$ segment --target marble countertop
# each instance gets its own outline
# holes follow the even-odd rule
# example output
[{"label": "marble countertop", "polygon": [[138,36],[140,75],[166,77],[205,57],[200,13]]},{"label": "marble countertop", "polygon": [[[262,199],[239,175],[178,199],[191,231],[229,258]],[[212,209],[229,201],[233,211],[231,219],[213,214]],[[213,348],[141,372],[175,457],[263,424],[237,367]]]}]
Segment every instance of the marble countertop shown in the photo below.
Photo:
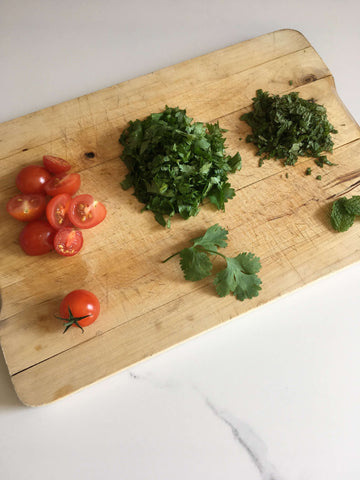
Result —
[{"label": "marble countertop", "polygon": [[[360,267],[358,263],[229,322],[224,325],[48,406],[36,408],[24,407],[16,397],[1,352],[0,357],[0,475],[2,480],[49,479],[88,480],[107,479],[142,480],[233,480],[352,480],[360,478],[358,436],[360,429],[360,294]],[[5,121],[157,69],[281,28],[293,28],[303,32],[333,73],[339,95],[355,119],[360,124],[359,65],[360,37],[358,23],[360,8],[357,0],[337,1],[270,2],[260,1],[245,5],[239,0],[207,1],[185,0],[181,2],[136,0],[132,2],[91,0],[85,1],[3,0],[0,9],[0,122]]]}]

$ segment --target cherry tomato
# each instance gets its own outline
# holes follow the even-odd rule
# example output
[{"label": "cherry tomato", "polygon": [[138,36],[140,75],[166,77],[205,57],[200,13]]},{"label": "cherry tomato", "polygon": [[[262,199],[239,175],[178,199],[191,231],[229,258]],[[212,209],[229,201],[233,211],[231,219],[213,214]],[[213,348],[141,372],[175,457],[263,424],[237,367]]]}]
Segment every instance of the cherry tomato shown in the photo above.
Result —
[{"label": "cherry tomato", "polygon": [[18,194],[10,199],[7,204],[6,208],[8,213],[18,220],[23,221],[30,221],[35,220],[41,217],[45,210],[46,206],[46,196],[43,194]]},{"label": "cherry tomato", "polygon": [[45,183],[51,179],[51,173],[43,167],[35,165],[29,165],[20,170],[16,178],[16,185],[19,190],[24,194],[37,193],[43,193],[44,191]]},{"label": "cherry tomato", "polygon": [[64,227],[57,231],[54,238],[54,247],[57,253],[64,256],[73,256],[79,252],[83,244],[83,237],[82,232],[71,227]]},{"label": "cherry tomato", "polygon": [[55,231],[47,221],[43,220],[35,220],[28,223],[23,229],[20,233],[19,239],[22,250],[29,255],[40,255],[50,252],[54,247],[54,239]]},{"label": "cherry tomato", "polygon": [[44,155],[43,158],[44,167],[50,172],[56,174],[63,173],[69,170],[70,170],[71,166],[69,162],[66,161],[66,160],[59,157],[48,155]]},{"label": "cherry tomato", "polygon": [[51,198],[49,202],[46,207],[46,215],[47,219],[50,224],[54,229],[58,230],[63,227],[69,227],[72,225],[69,219],[67,214],[70,204],[71,200],[71,196],[66,193],[62,193],[64,194],[59,194]]},{"label": "cherry tomato", "polygon": [[84,229],[93,227],[103,221],[106,216],[106,210],[105,206],[101,203],[95,200],[91,195],[87,194],[83,194],[75,197],[71,201],[68,213],[71,223],[75,226],[79,228],[84,228]]},{"label": "cherry tomato", "polygon": [[45,184],[45,191],[48,195],[53,196],[63,193],[66,193],[72,196],[76,193],[80,186],[81,181],[79,173],[72,173],[64,174],[60,174],[53,177]]},{"label": "cherry tomato", "polygon": [[73,325],[81,328],[90,325],[98,318],[100,311],[100,304],[98,298],[90,291],[82,289],[78,289],[71,292],[65,296],[60,305],[60,313],[61,319],[66,321],[64,333]]}]

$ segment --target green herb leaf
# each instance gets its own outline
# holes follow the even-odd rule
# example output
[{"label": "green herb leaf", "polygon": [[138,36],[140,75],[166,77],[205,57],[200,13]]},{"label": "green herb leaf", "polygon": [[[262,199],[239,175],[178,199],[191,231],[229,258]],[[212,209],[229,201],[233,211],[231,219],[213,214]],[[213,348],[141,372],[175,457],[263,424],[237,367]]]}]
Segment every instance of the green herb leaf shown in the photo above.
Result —
[{"label": "green herb leaf", "polygon": [[213,255],[218,255],[226,261],[226,268],[218,272],[214,280],[214,284],[217,292],[220,297],[233,293],[238,300],[242,301],[257,296],[261,288],[261,281],[257,274],[261,269],[260,259],[251,253],[241,253],[234,257],[228,257],[218,252],[218,248],[227,247],[227,231],[217,224],[212,226],[206,231],[204,235],[193,240],[193,246],[182,250],[168,257],[164,262],[168,261],[176,255],[180,255],[180,265],[186,280],[196,281],[205,278],[211,274],[212,268],[212,263],[209,257]]},{"label": "green herb leaf", "polygon": [[331,223],[334,229],[340,232],[344,232],[348,230],[352,226],[354,222],[355,216],[353,213],[348,212],[345,205],[347,204],[348,200],[344,197],[334,201],[332,206],[331,215],[330,220],[331,218]]},{"label": "green herb leaf", "polygon": [[214,281],[218,295],[221,297],[228,295],[232,291],[238,300],[242,301],[257,296],[261,288],[260,286],[262,282],[256,274],[260,269],[261,267],[259,258],[250,253],[240,253],[237,257],[233,258],[226,257],[227,267],[217,274]]},{"label": "green herb leaf", "polygon": [[344,207],[347,212],[347,213],[352,214],[356,216],[360,216],[360,196],[353,196],[349,199],[346,199],[346,202],[344,202]]},{"label": "green herb leaf", "polygon": [[197,215],[205,198],[209,199],[219,210],[224,210],[226,202],[236,194],[228,182],[228,174],[241,169],[241,158],[239,152],[232,156],[226,154],[223,134],[225,130],[220,128],[218,123],[214,124],[194,122],[186,115],[186,111],[166,106],[163,112],[151,114],[143,120],[130,121],[128,126],[122,133],[118,141],[124,146],[121,158],[130,172],[121,184],[124,189],[134,186],[134,194],[144,206],[143,210],[151,210],[159,224],[170,227],[171,216],[178,214],[185,219]]},{"label": "green herb leaf", "polygon": [[263,92],[260,88],[253,99],[252,111],[243,114],[240,118],[251,127],[253,133],[246,137],[246,141],[253,143],[258,148],[257,155],[261,156],[259,167],[263,164],[264,159],[282,159],[285,165],[294,165],[299,156],[305,156],[314,157],[317,164],[322,167],[324,164],[333,165],[322,152],[333,152],[333,142],[330,134],[338,132],[328,121],[325,107],[316,103],[312,100],[301,99],[296,91],[282,96],[276,95],[270,96],[268,92]]}]

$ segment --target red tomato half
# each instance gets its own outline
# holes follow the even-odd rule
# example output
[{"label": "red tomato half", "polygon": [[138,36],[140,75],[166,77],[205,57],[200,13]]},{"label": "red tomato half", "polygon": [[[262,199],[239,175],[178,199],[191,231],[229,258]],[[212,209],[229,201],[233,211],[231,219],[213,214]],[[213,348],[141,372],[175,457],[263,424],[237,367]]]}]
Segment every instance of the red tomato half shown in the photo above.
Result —
[{"label": "red tomato half", "polygon": [[63,193],[66,193],[72,196],[76,193],[80,186],[81,181],[79,173],[71,173],[69,174],[60,174],[51,178],[45,185],[45,191],[48,195],[53,196]]},{"label": "red tomato half", "polygon": [[64,256],[73,256],[79,252],[83,244],[83,236],[81,231],[70,227],[64,227],[57,231],[54,238],[54,247],[57,253]]},{"label": "red tomato half", "polygon": [[93,227],[103,221],[106,216],[106,210],[105,206],[101,203],[95,200],[91,195],[87,194],[83,194],[77,196],[72,199],[68,212],[69,218],[73,225],[79,228],[83,228],[84,229]]},{"label": "red tomato half", "polygon": [[67,227],[72,226],[67,214],[70,204],[71,200],[71,196],[66,193],[62,193],[64,194],[59,194],[51,198],[49,202],[46,207],[46,217],[50,224],[54,229],[58,230],[63,227]]},{"label": "red tomato half", "polygon": [[[65,331],[72,325],[82,328],[91,324],[98,318],[100,311],[100,304],[98,298],[91,292],[83,289],[79,289],[71,292],[65,296],[60,305],[60,314],[63,320],[68,321]],[[69,311],[71,311],[71,317]],[[80,318],[85,317],[87,318]]]},{"label": "red tomato half", "polygon": [[44,167],[50,172],[56,174],[63,173],[69,170],[70,170],[71,166],[69,162],[66,161],[66,160],[59,157],[48,155],[44,155],[43,158]]},{"label": "red tomato half", "polygon": [[55,231],[47,221],[43,220],[35,220],[28,223],[23,229],[20,233],[19,242],[20,240],[20,245],[24,252],[30,255],[41,255],[49,252],[54,248],[54,244],[53,246]]},{"label": "red tomato half", "polygon": [[18,220],[23,221],[30,221],[35,220],[41,217],[45,210],[46,206],[46,196],[43,194],[18,194],[10,199],[7,204],[6,208],[8,213]]},{"label": "red tomato half", "polygon": [[50,172],[43,167],[35,165],[29,165],[20,170],[16,178],[16,185],[19,190],[24,194],[37,193],[43,193],[45,185],[51,178]]}]

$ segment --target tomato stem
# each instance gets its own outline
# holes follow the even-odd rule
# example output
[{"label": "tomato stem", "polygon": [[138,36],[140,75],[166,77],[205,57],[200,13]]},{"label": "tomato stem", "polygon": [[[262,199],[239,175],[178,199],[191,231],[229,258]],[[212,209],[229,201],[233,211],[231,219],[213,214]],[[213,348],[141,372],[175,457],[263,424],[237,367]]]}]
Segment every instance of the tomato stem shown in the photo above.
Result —
[{"label": "tomato stem", "polygon": [[65,328],[63,332],[64,333],[73,325],[75,325],[82,330],[82,333],[84,333],[84,329],[82,327],[78,322],[92,315],[90,314],[79,317],[74,317],[71,311],[70,307],[68,307],[69,314],[69,318],[65,318],[61,317],[55,315],[56,318],[62,320],[66,322],[64,325]]}]

